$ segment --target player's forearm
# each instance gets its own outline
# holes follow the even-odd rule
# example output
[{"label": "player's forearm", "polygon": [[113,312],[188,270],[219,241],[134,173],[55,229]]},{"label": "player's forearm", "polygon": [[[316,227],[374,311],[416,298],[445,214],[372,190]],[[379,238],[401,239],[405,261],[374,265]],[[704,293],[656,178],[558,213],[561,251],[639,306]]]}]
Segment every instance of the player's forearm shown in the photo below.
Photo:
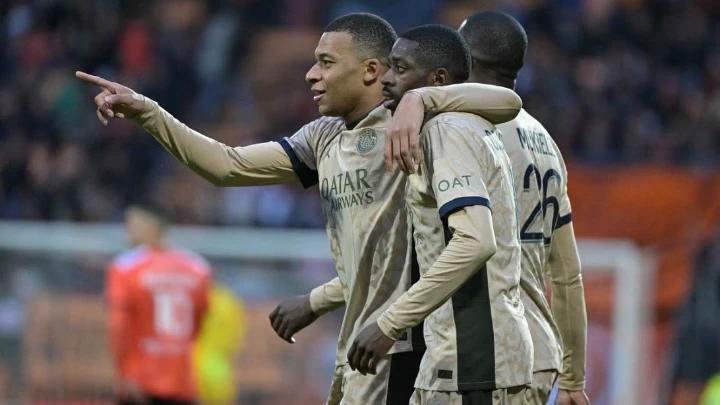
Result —
[{"label": "player's forearm", "polygon": [[243,147],[231,147],[198,133],[176,119],[151,99],[146,98],[144,111],[132,119],[144,128],[167,150],[183,164],[213,184],[219,186],[249,186],[279,184],[297,181],[297,177],[294,172],[289,158],[280,145],[276,143],[265,143]]},{"label": "player's forearm", "polygon": [[587,321],[582,279],[578,279],[578,283],[564,286],[553,284],[553,313],[559,328],[563,345],[563,371],[559,377],[559,388],[572,391],[585,389]]},{"label": "player's forearm", "polygon": [[496,250],[496,244],[492,227],[490,212],[486,207],[472,206],[450,215],[448,222],[450,228],[453,232],[453,237],[430,269],[378,319],[378,325],[385,334],[392,339],[397,340],[405,330],[418,324],[436,309],[444,303],[493,256]]},{"label": "player's forearm", "polygon": [[345,306],[345,300],[341,280],[337,277],[332,280],[324,284],[313,289],[310,294],[310,305],[312,310],[316,315],[321,316],[325,314],[336,310]]},{"label": "player's forearm", "polygon": [[549,264],[552,283],[552,311],[560,332],[563,345],[563,371],[558,380],[560,388],[573,391],[585,388],[585,376],[587,325],[587,320],[580,260],[571,223],[557,229],[554,235]]},{"label": "player's forearm", "polygon": [[465,83],[445,86],[426,87],[408,91],[420,95],[427,111],[432,113],[453,112],[466,112],[480,115],[492,123],[497,124],[507,122],[515,118],[522,107],[522,100],[513,90],[498,86],[473,83]]},{"label": "player's forearm", "polygon": [[116,370],[119,376],[126,377],[129,373],[128,367],[129,353],[127,326],[126,314],[122,310],[116,309],[111,309],[109,319],[109,333],[110,347]]}]

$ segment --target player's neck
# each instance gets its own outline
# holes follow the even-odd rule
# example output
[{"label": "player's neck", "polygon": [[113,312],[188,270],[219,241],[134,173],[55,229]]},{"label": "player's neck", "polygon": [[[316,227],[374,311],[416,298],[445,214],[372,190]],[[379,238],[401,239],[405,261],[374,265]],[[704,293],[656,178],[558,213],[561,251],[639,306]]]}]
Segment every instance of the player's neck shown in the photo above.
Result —
[{"label": "player's neck", "polygon": [[515,86],[516,80],[507,77],[490,70],[482,70],[475,73],[473,78],[476,83],[483,84],[493,85],[503,87],[514,90]]},{"label": "player's neck", "polygon": [[381,104],[383,100],[382,97],[365,100],[359,104],[357,108],[352,111],[347,115],[343,119],[347,129],[353,129],[366,117],[376,108]]},{"label": "player's neck", "polygon": [[156,240],[152,240],[145,243],[144,246],[152,250],[162,250],[166,249],[166,245],[164,241],[160,239]]}]

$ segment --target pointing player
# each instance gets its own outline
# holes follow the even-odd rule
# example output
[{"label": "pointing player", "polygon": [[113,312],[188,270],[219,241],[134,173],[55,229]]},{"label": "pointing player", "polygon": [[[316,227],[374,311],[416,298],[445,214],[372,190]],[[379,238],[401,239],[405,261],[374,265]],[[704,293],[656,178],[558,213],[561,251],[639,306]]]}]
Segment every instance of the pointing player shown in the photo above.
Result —
[{"label": "pointing player", "polygon": [[[306,75],[323,117],[305,126],[291,137],[280,141],[232,148],[197,133],[175,119],[154,102],[121,85],[79,72],[77,77],[99,86],[103,91],[95,98],[99,118],[105,123],[112,117],[132,119],[147,130],[182,163],[214,184],[221,186],[251,186],[298,182],[308,187],[319,183],[329,239],[347,308],[339,339],[337,368],[329,403],[337,403],[339,396],[346,404],[393,404],[407,401],[413,390],[412,379],[391,370],[404,370],[412,376],[412,370],[417,369],[420,355],[412,350],[422,350],[421,335],[410,332],[394,346],[392,352],[399,354],[380,362],[378,376],[363,376],[347,368],[345,347],[364,325],[372,323],[412,282],[412,251],[408,243],[409,230],[404,209],[405,178],[399,170],[389,176],[384,169],[382,144],[390,114],[386,109],[377,108],[383,100],[381,78],[386,69],[387,57],[396,38],[394,30],[381,18],[367,14],[351,14],[335,20],[327,26],[315,51],[316,63]],[[513,119],[520,107],[520,100],[513,91],[487,85],[482,93],[453,89],[432,104],[439,108],[448,107],[482,114],[495,123]]]},{"label": "pointing player", "polygon": [[197,390],[192,363],[193,344],[200,329],[200,321],[207,309],[211,275],[207,261],[192,253],[167,247],[164,240],[166,220],[160,210],[150,205],[134,205],[127,210],[126,227],[129,240],[134,249],[117,257],[110,265],[107,273],[106,294],[108,300],[111,350],[119,379],[117,388],[121,405],[190,405],[197,402]]},{"label": "pointing player", "polygon": [[[414,232],[413,237],[422,276],[416,283],[357,337],[348,353],[350,364],[363,372],[374,372],[377,363],[401,334],[424,320],[427,347],[415,385],[416,389],[410,403],[419,405],[504,404],[525,404],[532,377],[533,347],[520,296],[520,248],[511,164],[495,126],[479,116],[465,113],[443,113],[432,118],[424,124],[419,140],[420,156],[418,173],[409,177],[406,198]],[[413,29],[400,36],[391,53],[391,69],[384,75],[385,92],[393,97],[385,105],[392,110],[407,91],[421,87],[463,82],[468,79],[472,59],[467,46],[456,29],[431,24]]]}]

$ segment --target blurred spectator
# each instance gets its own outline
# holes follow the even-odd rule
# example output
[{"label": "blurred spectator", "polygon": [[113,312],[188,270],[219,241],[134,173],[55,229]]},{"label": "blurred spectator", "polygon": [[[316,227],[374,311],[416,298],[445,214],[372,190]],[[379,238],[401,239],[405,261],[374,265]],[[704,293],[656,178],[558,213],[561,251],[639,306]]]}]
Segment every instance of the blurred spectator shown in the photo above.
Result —
[{"label": "blurred spectator", "polygon": [[72,72],[78,68],[116,79],[154,99],[179,118],[211,137],[236,146],[286,137],[318,115],[303,76],[312,63],[312,52],[323,25],[340,14],[359,11],[379,13],[401,31],[415,25],[433,22],[442,13],[465,15],[481,7],[500,7],[518,17],[527,29],[530,41],[528,61],[517,84],[526,108],[541,120],[556,139],[567,159],[600,165],[650,162],[717,167],[720,162],[720,8],[716,1],[610,0],[549,1],[421,0],[408,7],[397,2],[370,0],[323,1],[319,0],[170,0],[143,2],[60,0],[0,1],[0,218],[88,221],[119,220],[128,201],[155,193],[183,223],[310,227],[322,226],[316,192],[293,186],[237,190],[215,189],[179,166],[153,139],[126,123],[114,122],[105,128],[98,124],[90,103],[84,101],[93,92],[74,80]]}]

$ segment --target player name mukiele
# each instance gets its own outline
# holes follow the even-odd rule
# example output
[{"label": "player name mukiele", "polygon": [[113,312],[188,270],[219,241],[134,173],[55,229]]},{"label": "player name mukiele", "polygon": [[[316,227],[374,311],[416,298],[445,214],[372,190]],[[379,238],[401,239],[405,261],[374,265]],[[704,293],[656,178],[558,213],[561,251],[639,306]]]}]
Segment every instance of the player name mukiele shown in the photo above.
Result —
[{"label": "player name mukiele", "polygon": [[552,147],[548,143],[545,133],[538,131],[530,130],[521,128],[517,128],[517,132],[519,139],[522,148],[531,150],[531,151],[542,154],[555,157],[555,154]]}]

